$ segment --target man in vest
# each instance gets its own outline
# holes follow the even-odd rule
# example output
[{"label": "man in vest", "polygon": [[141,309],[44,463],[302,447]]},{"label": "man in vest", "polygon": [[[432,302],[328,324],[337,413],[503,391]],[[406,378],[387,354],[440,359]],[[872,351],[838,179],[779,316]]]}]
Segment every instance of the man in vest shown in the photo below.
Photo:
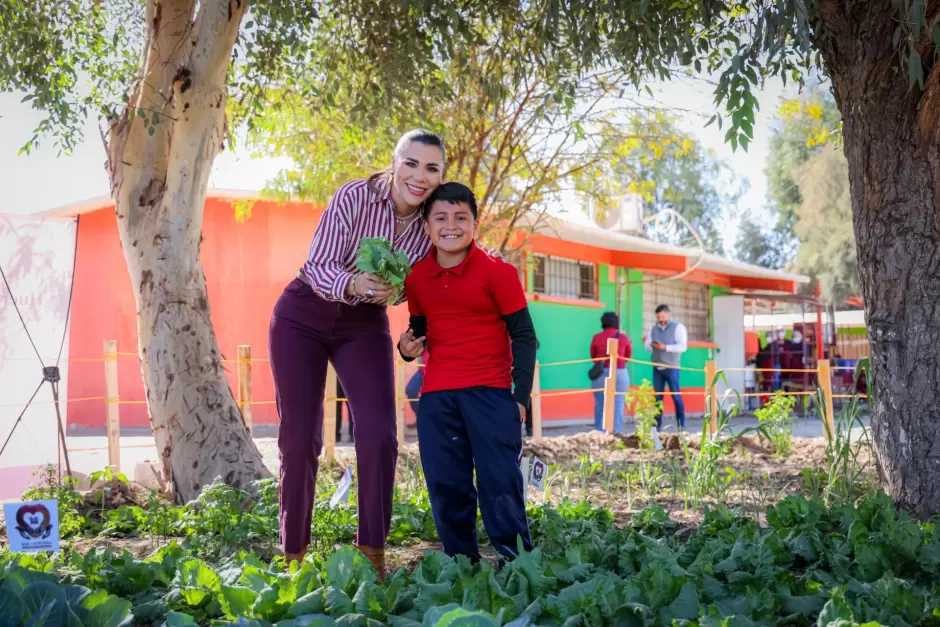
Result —
[{"label": "man in vest", "polygon": [[[685,412],[683,399],[680,394],[679,369],[682,353],[687,350],[688,336],[686,327],[682,324],[672,320],[672,315],[668,305],[662,304],[656,308],[657,324],[654,324],[647,337],[645,344],[646,351],[651,353],[651,360],[655,365],[653,371],[653,383],[657,401],[663,402],[665,388],[668,384],[675,408],[677,421],[680,430],[685,428]],[[657,417],[658,428],[662,429],[662,416],[661,411]]]}]

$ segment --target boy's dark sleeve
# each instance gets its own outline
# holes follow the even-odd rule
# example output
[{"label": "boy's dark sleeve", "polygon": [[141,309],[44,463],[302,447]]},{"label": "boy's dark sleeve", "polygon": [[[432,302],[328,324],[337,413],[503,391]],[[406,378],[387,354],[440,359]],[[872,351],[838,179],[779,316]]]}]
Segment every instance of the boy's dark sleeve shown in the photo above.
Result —
[{"label": "boy's dark sleeve", "polygon": [[[415,339],[427,335],[427,317],[411,314],[410,316],[409,327],[413,332]],[[409,362],[413,361],[416,358],[408,357],[401,353],[400,341],[397,346],[399,352],[404,361]]]},{"label": "boy's dark sleeve", "polygon": [[537,347],[538,343],[533,323],[528,308],[524,307],[520,310],[502,317],[506,324],[510,338],[513,360],[512,374],[514,386],[513,396],[517,403],[528,408],[533,384]]}]

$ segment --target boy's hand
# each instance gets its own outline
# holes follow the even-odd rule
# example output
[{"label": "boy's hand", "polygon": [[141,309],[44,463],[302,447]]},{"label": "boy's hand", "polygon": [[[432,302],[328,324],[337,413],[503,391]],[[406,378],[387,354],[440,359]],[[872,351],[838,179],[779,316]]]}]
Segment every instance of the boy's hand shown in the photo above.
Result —
[{"label": "boy's hand", "polygon": [[519,403],[516,404],[518,405],[520,412],[520,421],[521,423],[525,423],[526,417],[526,407]]},{"label": "boy's hand", "polygon": [[418,358],[425,352],[425,344],[426,338],[423,336],[419,338],[414,338],[413,330],[409,328],[406,332],[402,333],[400,337],[400,350],[403,355],[410,358]]}]

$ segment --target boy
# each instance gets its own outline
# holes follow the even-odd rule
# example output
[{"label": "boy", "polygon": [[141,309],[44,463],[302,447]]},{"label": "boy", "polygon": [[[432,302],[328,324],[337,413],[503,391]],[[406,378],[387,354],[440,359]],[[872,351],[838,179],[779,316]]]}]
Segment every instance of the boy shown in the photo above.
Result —
[{"label": "boy", "polygon": [[417,423],[421,459],[428,486],[433,516],[446,553],[451,556],[462,554],[477,562],[480,558],[476,532],[477,490],[482,518],[493,545],[503,558],[515,558],[519,536],[526,550],[532,549],[525,510],[523,477],[519,468],[522,446],[521,425],[524,421],[534,374],[536,337],[516,267],[487,255],[473,243],[478,222],[476,200],[471,190],[460,183],[446,183],[437,188],[423,206],[424,226],[434,246],[428,257],[415,265],[405,284],[410,314],[410,327],[401,337],[398,350],[407,361],[421,355],[427,342],[426,366]]}]

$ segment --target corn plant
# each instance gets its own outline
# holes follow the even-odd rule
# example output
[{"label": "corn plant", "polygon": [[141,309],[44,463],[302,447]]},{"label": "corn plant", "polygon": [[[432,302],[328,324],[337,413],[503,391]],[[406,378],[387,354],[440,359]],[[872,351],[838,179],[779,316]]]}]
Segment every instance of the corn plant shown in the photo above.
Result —
[{"label": "corn plant", "polygon": [[[685,506],[687,510],[690,504],[693,509],[698,507],[705,495],[714,494],[718,500],[722,500],[734,481],[734,475],[728,473],[724,463],[728,446],[735,440],[749,433],[756,433],[763,438],[767,438],[767,433],[762,425],[744,429],[736,434],[731,433],[730,420],[738,414],[740,398],[735,391],[736,402],[728,403],[729,393],[717,401],[717,414],[714,418],[717,427],[711,434],[709,420],[704,420],[697,453],[693,453],[684,440],[682,444],[687,474],[686,483]],[[709,394],[715,394],[718,381],[725,378],[724,372],[718,372],[713,381],[709,382]],[[725,476],[721,478],[720,473],[724,468]]]},{"label": "corn plant", "polygon": [[[858,497],[873,491],[871,480],[871,462],[873,450],[870,429],[864,424],[858,398],[854,397],[844,405],[835,420],[832,428],[825,413],[826,404],[823,392],[818,389],[817,394],[818,405],[821,409],[826,439],[826,468],[820,473],[804,470],[804,482],[809,479],[827,503],[851,503]],[[862,371],[866,373],[866,388],[870,398],[873,394],[867,358],[859,361],[855,376],[856,383]],[[857,428],[860,436],[853,441],[851,432]],[[866,462],[860,455],[863,451],[868,453]]]},{"label": "corn plant", "polygon": [[670,479],[671,493],[673,497],[676,497],[680,487],[684,482],[684,474],[680,460],[673,458],[666,459],[665,467]]},{"label": "corn plant", "polygon": [[618,475],[622,474],[622,471],[614,469],[607,474],[606,479],[601,479],[605,494],[605,499],[608,504],[612,502],[612,490],[616,484],[616,480]]},{"label": "corn plant", "polygon": [[662,467],[658,464],[645,461],[637,464],[637,468],[639,476],[640,484],[645,494],[646,501],[651,501],[655,499],[661,491],[665,478]]},{"label": "corn plant", "polygon": [[587,500],[588,496],[588,487],[593,476],[602,470],[602,466],[600,462],[591,460],[588,456],[579,456],[579,463],[578,477],[581,496],[581,500]]},{"label": "corn plant", "polygon": [[552,464],[547,467],[544,482],[543,503],[548,504],[550,501],[551,491],[554,484],[561,476],[560,467],[556,464]]},{"label": "corn plant", "polygon": [[763,428],[774,449],[776,456],[785,457],[791,452],[793,442],[792,429],[792,412],[796,405],[796,398],[778,392],[773,395],[767,405],[756,410],[755,415]]}]

